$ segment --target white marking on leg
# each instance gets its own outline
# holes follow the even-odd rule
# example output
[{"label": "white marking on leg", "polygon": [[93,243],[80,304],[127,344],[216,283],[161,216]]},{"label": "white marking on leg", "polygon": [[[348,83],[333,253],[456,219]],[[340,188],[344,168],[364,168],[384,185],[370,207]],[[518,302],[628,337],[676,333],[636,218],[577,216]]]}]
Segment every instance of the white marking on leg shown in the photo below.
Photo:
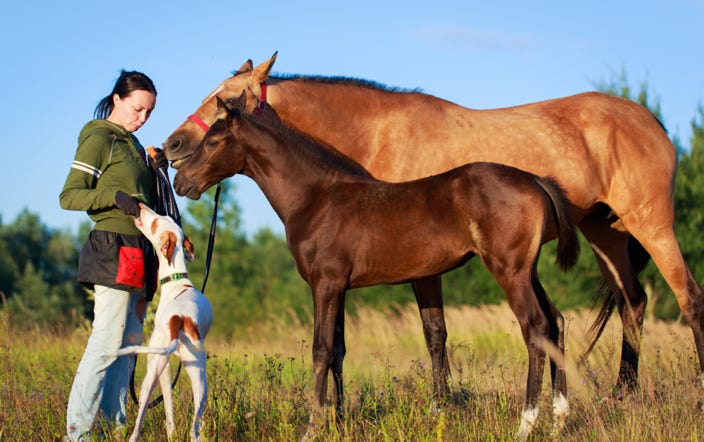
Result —
[{"label": "white marking on leg", "polygon": [[539,411],[537,407],[525,408],[525,406],[521,414],[521,421],[517,436],[517,439],[522,441],[526,440],[534,428],[537,421]]},{"label": "white marking on leg", "polygon": [[558,393],[557,396],[553,396],[553,416],[554,420],[551,435],[551,439],[558,437],[565,425],[566,419],[570,412],[570,408],[569,403],[567,399],[562,393]]}]

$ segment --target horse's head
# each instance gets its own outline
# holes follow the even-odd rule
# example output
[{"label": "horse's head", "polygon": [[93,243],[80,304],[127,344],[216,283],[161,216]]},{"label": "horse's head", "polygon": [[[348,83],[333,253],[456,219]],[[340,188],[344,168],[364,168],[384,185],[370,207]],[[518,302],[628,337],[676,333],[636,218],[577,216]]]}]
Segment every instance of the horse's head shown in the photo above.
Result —
[{"label": "horse's head", "polygon": [[216,97],[217,110],[214,114],[214,122],[192,154],[189,160],[183,163],[174,177],[174,188],[178,195],[194,199],[200,198],[201,194],[213,185],[225,179],[243,171],[245,163],[244,152],[239,146],[236,134],[246,102],[246,97],[244,91],[239,99],[224,101]]},{"label": "horse's head", "polygon": [[210,127],[216,121],[217,99],[219,98],[225,101],[237,99],[244,91],[251,109],[245,109],[246,112],[252,112],[257,107],[262,94],[262,84],[267,78],[275,61],[277,52],[270,59],[254,68],[251,60],[247,60],[237,72],[223,82],[205,98],[200,106],[194,113],[171,134],[163,144],[163,148],[167,159],[172,161],[172,167],[178,168],[192,155]]}]

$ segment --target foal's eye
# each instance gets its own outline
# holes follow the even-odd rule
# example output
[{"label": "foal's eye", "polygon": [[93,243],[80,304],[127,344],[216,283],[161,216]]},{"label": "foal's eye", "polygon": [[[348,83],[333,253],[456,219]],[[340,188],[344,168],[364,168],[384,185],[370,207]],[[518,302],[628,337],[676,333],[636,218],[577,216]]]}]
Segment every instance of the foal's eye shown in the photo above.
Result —
[{"label": "foal's eye", "polygon": [[218,145],[218,141],[214,139],[210,139],[206,140],[205,146],[208,148],[214,148]]}]

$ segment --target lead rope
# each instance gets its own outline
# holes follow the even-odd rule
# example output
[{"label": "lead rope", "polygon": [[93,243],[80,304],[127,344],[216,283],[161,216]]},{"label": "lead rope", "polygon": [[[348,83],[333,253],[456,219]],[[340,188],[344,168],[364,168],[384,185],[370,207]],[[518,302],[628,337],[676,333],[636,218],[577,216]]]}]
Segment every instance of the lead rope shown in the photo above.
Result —
[{"label": "lead rope", "polygon": [[[181,218],[168,174],[168,166],[164,166],[159,169],[157,175],[157,199],[155,209],[157,214],[170,216],[181,228]],[[203,282],[201,292],[205,293],[205,287],[207,282],[214,244],[217,220],[218,203],[222,184],[218,183],[214,198],[214,206],[210,229]],[[134,387],[134,376],[135,370],[133,366],[130,378],[130,391],[132,399],[135,403],[139,403]],[[180,373],[182,366],[180,359],[178,367],[171,386],[172,390],[174,389]],[[148,410],[159,404],[163,401],[163,394],[147,405]],[[147,148],[152,158],[157,154],[152,145]],[[133,354],[134,364],[135,367],[137,354]]]}]

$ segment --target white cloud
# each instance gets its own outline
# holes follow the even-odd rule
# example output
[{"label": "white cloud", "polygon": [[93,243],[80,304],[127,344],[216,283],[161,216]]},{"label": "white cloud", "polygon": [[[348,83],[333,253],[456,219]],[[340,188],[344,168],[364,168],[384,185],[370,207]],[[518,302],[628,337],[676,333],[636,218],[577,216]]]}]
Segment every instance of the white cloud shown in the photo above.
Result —
[{"label": "white cloud", "polygon": [[536,39],[531,36],[478,30],[476,29],[458,26],[426,26],[416,30],[415,34],[422,39],[432,44],[444,46],[457,47],[480,50],[499,50],[506,51],[523,50],[531,47],[536,44]]}]

